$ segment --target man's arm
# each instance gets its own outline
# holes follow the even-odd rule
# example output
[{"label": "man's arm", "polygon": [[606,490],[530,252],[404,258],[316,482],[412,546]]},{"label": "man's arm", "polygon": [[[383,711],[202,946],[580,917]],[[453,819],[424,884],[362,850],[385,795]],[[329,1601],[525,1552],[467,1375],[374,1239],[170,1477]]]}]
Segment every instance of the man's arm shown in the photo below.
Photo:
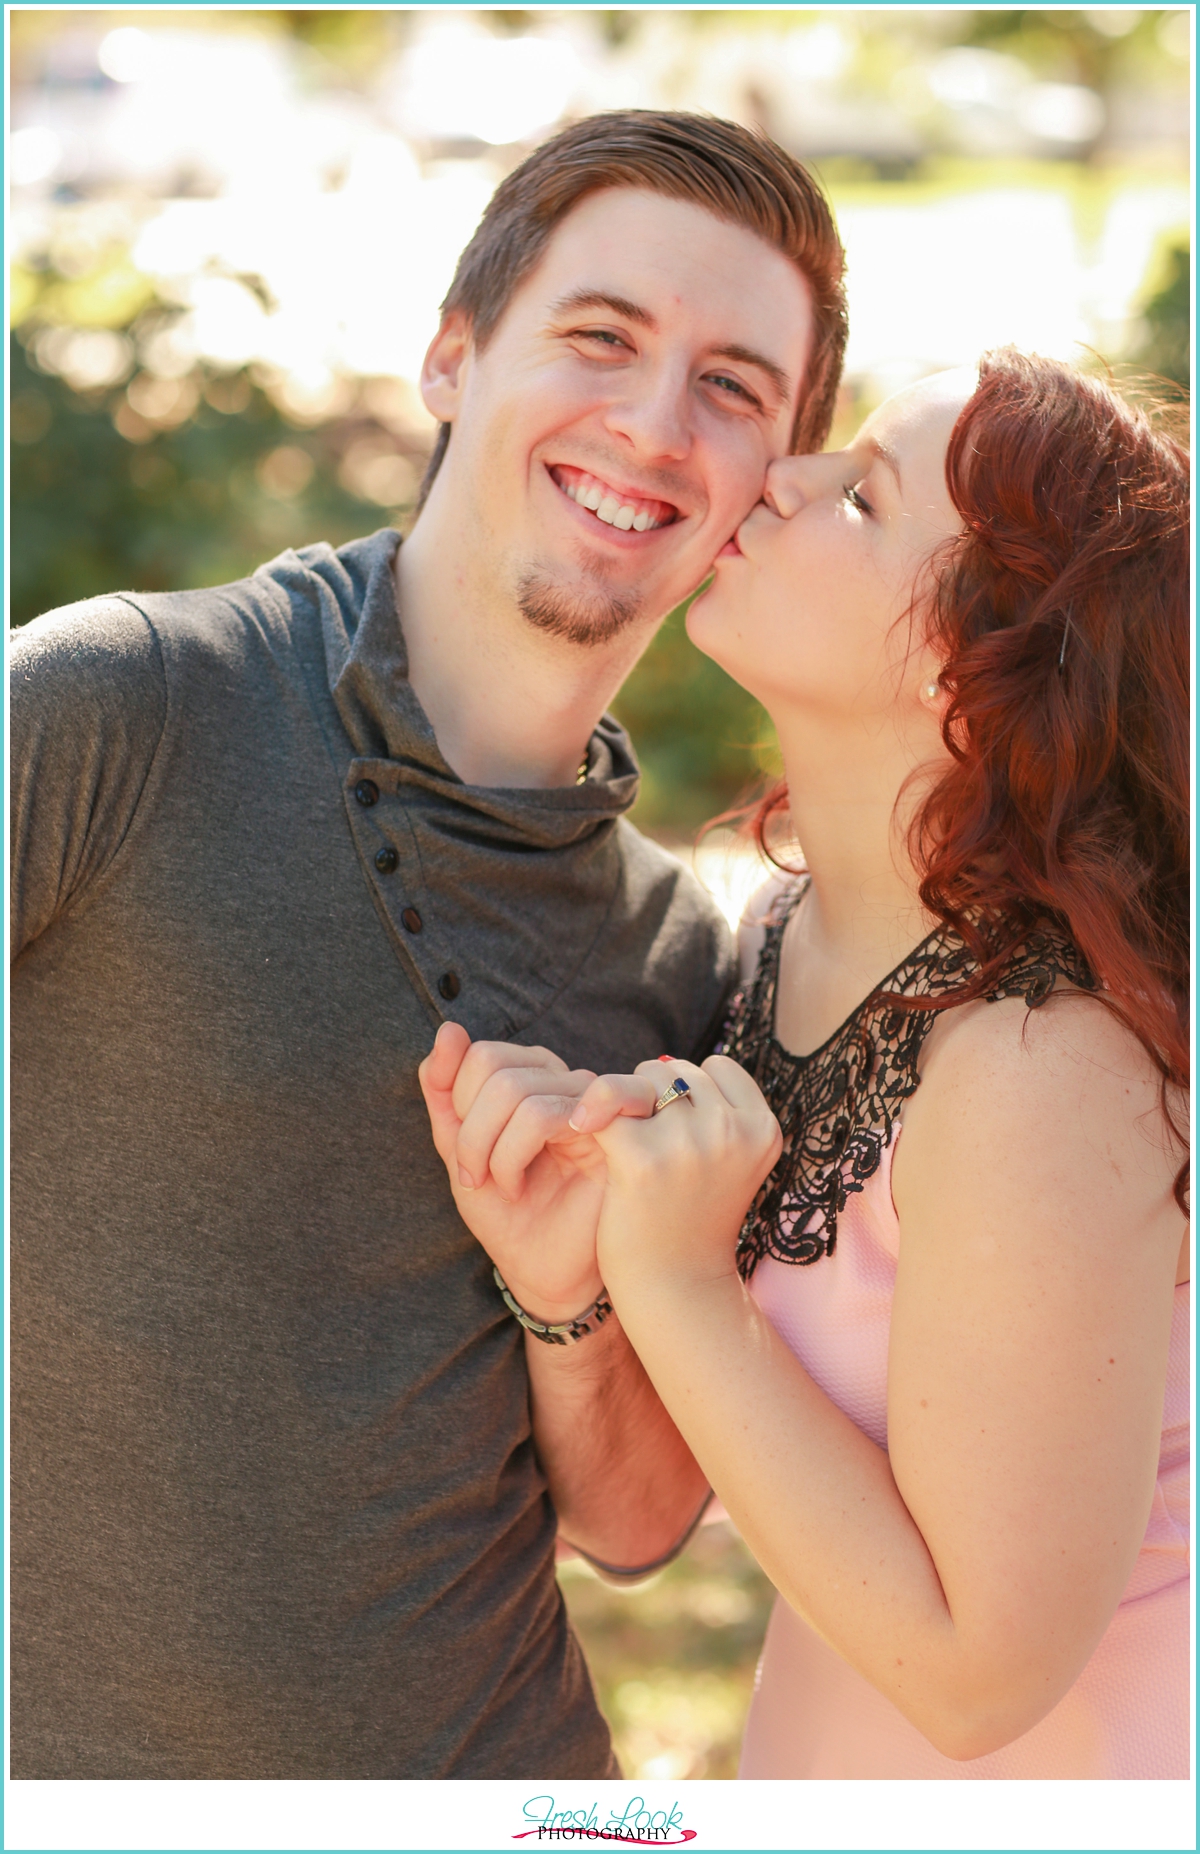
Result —
[{"label": "man's arm", "polygon": [[647,1574],[678,1553],[700,1518],[711,1494],[707,1481],[653,1387],[614,1314],[600,1330],[571,1347],[552,1346],[525,1335],[535,1444],[558,1515],[561,1535],[606,1576],[626,1578]]},{"label": "man's arm", "polygon": [[[496,1044],[471,1044],[463,1027],[447,1023],[419,1071],[438,1152],[445,1163],[460,1214],[495,1263],[515,1300],[531,1317],[544,1324],[566,1323],[587,1310],[603,1288],[595,1264],[595,1231],[604,1189],[604,1161],[591,1137],[571,1134],[568,1117],[592,1075],[571,1071],[549,1051]],[[535,1442],[565,1539],[603,1569],[617,1575],[641,1575],[680,1549],[708,1498],[708,1485],[613,1314],[599,1328],[574,1344],[552,1344],[525,1333]]]}]

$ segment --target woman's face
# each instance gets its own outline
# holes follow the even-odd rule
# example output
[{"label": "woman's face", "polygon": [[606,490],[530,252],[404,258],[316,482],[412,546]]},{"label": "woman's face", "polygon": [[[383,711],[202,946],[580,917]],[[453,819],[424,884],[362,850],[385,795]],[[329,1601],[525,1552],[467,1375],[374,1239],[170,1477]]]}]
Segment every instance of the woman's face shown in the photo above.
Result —
[{"label": "woman's face", "polygon": [[922,642],[922,626],[904,621],[930,555],[963,526],[945,485],[944,464],[949,434],[978,381],[973,369],[930,376],[894,396],[873,413],[846,451],[778,459],[768,469],[763,498],[716,560],[714,585],[691,606],[687,628],[694,642],[762,701],[778,720],[782,710],[805,709],[862,719],[917,700],[939,668]]}]

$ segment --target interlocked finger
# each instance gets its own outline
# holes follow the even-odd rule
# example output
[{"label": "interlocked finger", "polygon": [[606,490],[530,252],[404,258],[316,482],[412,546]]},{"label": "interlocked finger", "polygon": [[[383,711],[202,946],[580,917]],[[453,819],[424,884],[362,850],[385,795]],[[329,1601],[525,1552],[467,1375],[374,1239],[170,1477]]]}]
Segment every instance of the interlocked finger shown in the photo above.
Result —
[{"label": "interlocked finger", "polygon": [[528,1169],[546,1148],[560,1142],[578,1142],[582,1137],[570,1127],[569,1120],[579,1097],[560,1094],[530,1094],[515,1110],[497,1137],[489,1157],[490,1175],[502,1197],[511,1204],[523,1197]]},{"label": "interlocked finger", "polygon": [[458,1136],[456,1153],[460,1182],[467,1188],[478,1188],[487,1180],[493,1151],[503,1131],[526,1102],[542,1096],[569,1100],[567,1114],[594,1078],[590,1071],[571,1071],[540,1066],[532,1068],[500,1067],[490,1074],[477,1093],[464,1118]]},{"label": "interlocked finger", "polygon": [[455,1105],[461,1119],[465,1119],[477,1096],[495,1074],[510,1069],[525,1071],[541,1070],[550,1074],[566,1075],[567,1064],[551,1051],[541,1047],[528,1047],[497,1042],[479,1041],[471,1044],[462,1058],[454,1084]]},{"label": "interlocked finger", "polygon": [[653,1080],[642,1071],[654,1068],[652,1064],[643,1064],[636,1075],[609,1074],[595,1078],[580,1099],[570,1121],[573,1130],[594,1133],[620,1117],[647,1118],[652,1114],[654,1102],[664,1083],[661,1079]]}]

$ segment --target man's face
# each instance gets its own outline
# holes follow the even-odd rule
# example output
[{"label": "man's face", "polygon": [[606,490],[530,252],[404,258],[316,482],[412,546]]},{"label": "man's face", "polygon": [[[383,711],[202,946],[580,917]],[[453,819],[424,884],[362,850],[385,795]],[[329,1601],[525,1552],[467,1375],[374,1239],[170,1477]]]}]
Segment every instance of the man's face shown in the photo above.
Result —
[{"label": "man's face", "polygon": [[792,263],[758,236],[693,205],[635,189],[609,189],[587,196],[557,228],[541,261],[519,287],[482,354],[452,319],[432,345],[423,384],[431,411],[453,424],[452,440],[431,496],[456,535],[461,573],[484,597],[506,596],[540,630],[581,643],[602,643],[634,624],[659,618],[701,581],[717,553],[758,498],[769,461],[788,452],[812,329],[810,288]]}]

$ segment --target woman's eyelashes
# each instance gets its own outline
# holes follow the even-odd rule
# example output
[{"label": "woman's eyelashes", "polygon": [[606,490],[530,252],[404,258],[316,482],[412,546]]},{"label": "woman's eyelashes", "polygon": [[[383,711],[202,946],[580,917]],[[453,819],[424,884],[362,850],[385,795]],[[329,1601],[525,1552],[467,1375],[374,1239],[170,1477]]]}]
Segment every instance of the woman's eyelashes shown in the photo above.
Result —
[{"label": "woman's eyelashes", "polygon": [[854,508],[865,515],[871,515],[875,512],[872,507],[863,496],[858,488],[852,484],[844,485],[843,492],[844,499]]}]

